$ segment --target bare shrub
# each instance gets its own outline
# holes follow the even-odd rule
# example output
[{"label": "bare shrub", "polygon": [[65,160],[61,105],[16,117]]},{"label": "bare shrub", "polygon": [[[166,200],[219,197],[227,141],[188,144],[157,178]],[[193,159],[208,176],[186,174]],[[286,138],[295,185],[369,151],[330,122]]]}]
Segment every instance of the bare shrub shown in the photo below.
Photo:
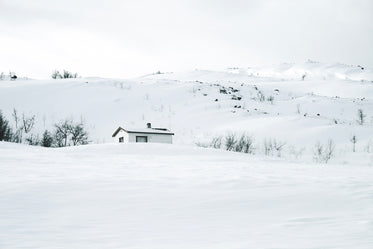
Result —
[{"label": "bare shrub", "polygon": [[263,94],[264,93],[259,90],[257,93],[257,99],[261,102],[265,101],[265,95]]},{"label": "bare shrub", "polygon": [[244,153],[253,154],[254,154],[255,150],[254,143],[254,138],[250,136],[245,136],[245,142],[243,150]]},{"label": "bare shrub", "polygon": [[23,112],[22,115],[22,117],[19,116],[17,110],[15,109],[13,109],[13,113],[12,114],[15,124],[16,127],[15,132],[13,138],[13,142],[20,143],[24,142],[23,141],[23,134],[28,134],[32,130],[34,126],[36,121],[36,116],[34,115],[30,116],[26,116]]},{"label": "bare shrub", "polygon": [[277,156],[280,157],[281,157],[281,154],[283,149],[286,144],[286,142],[284,142],[278,141],[274,139],[273,141],[275,150],[277,152]]},{"label": "bare shrub", "polygon": [[63,77],[58,70],[56,70],[52,73],[51,77],[54,79],[62,79]]},{"label": "bare shrub", "polygon": [[210,145],[210,147],[218,149],[220,149],[222,144],[222,136],[217,136],[219,137],[214,137],[211,142]]},{"label": "bare shrub", "polygon": [[264,142],[264,151],[265,155],[270,156],[268,155],[274,156],[275,154],[279,157],[281,157],[281,154],[283,149],[286,144],[286,142],[282,142],[275,139],[265,139]]},{"label": "bare shrub", "polygon": [[35,122],[35,115],[34,115],[30,117],[28,117],[23,114],[22,115],[22,126],[23,130],[26,134],[30,132],[34,126]]},{"label": "bare shrub", "polygon": [[353,147],[352,151],[355,152],[356,150],[356,146],[357,140],[356,135],[353,135],[350,139],[351,143],[352,141]]},{"label": "bare shrub", "polygon": [[253,154],[255,149],[254,146],[254,141],[252,137],[245,134],[242,134],[237,142],[235,146],[235,151],[237,152],[241,152],[246,153]]},{"label": "bare shrub", "polygon": [[230,151],[234,150],[237,143],[237,139],[235,134],[233,133],[228,133],[225,137],[225,142],[226,150],[228,151]]},{"label": "bare shrub", "polygon": [[271,141],[272,140],[269,140],[265,139],[264,142],[264,154],[268,156],[271,155],[273,155],[273,149],[274,151],[273,145]]},{"label": "bare shrub", "polygon": [[357,122],[359,125],[363,125],[364,124],[366,115],[364,113],[362,109],[358,109],[357,117],[358,116]]},{"label": "bare shrub", "polygon": [[329,139],[326,145],[325,146],[323,145],[319,142],[316,143],[314,153],[314,159],[316,162],[320,162],[327,163],[331,159],[334,154],[335,146],[333,140]]},{"label": "bare shrub", "polygon": [[39,135],[36,135],[32,134],[28,136],[25,141],[26,141],[27,144],[36,146],[41,144],[40,143]]},{"label": "bare shrub", "polygon": [[77,78],[78,76],[78,74],[77,73],[73,73],[66,70],[65,69],[63,73],[63,77],[64,79],[69,78]]}]

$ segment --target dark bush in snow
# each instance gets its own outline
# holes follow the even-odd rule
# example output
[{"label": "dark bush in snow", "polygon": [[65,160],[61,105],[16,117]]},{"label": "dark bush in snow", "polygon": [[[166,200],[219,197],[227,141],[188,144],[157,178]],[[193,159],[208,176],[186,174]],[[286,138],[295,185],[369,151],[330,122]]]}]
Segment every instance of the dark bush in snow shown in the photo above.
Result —
[{"label": "dark bush in snow", "polygon": [[54,79],[62,79],[63,78],[59,71],[57,70],[56,70],[52,73],[51,77]]},{"label": "dark bush in snow", "polygon": [[78,76],[78,74],[76,73],[72,73],[66,70],[64,70],[63,77],[64,79],[69,78],[77,78]]},{"label": "dark bush in snow", "polygon": [[26,141],[27,144],[37,146],[35,145],[40,145],[40,140],[38,135],[36,135],[32,134],[28,136],[25,141]]},{"label": "dark bush in snow", "polygon": [[40,145],[44,147],[51,147],[53,144],[53,138],[51,133],[47,130],[45,130],[43,134],[42,140],[40,141]]},{"label": "dark bush in snow", "polygon": [[3,115],[1,111],[0,112],[0,141],[12,141],[12,130],[10,126],[9,127],[9,123]]},{"label": "dark bush in snow", "polygon": [[62,74],[57,70],[56,70],[52,73],[51,77],[54,79],[62,79],[73,78],[77,78],[78,76],[78,74],[77,73],[73,73],[66,70],[63,70],[63,74]]}]

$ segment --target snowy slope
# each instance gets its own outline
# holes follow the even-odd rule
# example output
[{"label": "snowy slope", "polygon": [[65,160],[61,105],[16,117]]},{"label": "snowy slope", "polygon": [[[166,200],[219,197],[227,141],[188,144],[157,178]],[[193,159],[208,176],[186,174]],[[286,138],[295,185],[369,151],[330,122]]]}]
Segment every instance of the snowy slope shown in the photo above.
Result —
[{"label": "snowy slope", "polygon": [[340,248],[373,248],[373,168],[368,166],[317,165],[294,163],[237,153],[177,145],[143,144],[110,144],[51,149],[0,142],[0,249],[24,248],[53,249],[60,248],[134,248],[139,249],[196,248],[232,248]]},{"label": "snowy slope", "polygon": [[[88,129],[93,145],[63,148],[47,148],[0,142],[0,248],[49,248],[128,248],[132,249],[211,248],[360,248],[373,248],[373,69],[339,64],[332,65],[310,62],[302,64],[288,64],[256,68],[233,68],[222,71],[195,70],[190,72],[154,74],[128,80],[116,79],[88,78],[61,80],[34,80],[0,81],[0,109],[9,120],[14,108],[28,115],[37,115],[37,125],[32,132],[41,134],[46,129],[53,129],[53,124],[65,118],[84,121]],[[175,134],[173,145],[155,144],[113,144],[111,135],[117,127],[144,127],[148,121],[157,127],[169,127]],[[255,139],[256,155],[195,147],[195,143],[209,142],[213,137],[228,134],[226,132],[247,133]],[[336,144],[335,155],[328,164],[313,163],[314,144],[318,141],[324,143],[331,138]],[[263,142],[267,139],[277,139],[287,144],[281,158],[263,156]],[[359,125],[356,121],[359,108],[366,114],[364,125]],[[352,152],[351,135],[357,135],[356,152]]]},{"label": "snowy slope", "polygon": [[[268,67],[232,69],[218,72],[202,70],[180,73],[155,74],[129,80],[90,78],[59,80],[34,80],[0,81],[0,108],[9,120],[14,107],[19,113],[36,114],[38,123],[33,132],[42,133],[44,129],[52,129],[54,123],[67,117],[85,121],[93,143],[112,142],[111,135],[118,126],[127,127],[144,127],[147,121],[158,127],[168,127],[176,134],[174,140],[176,144],[191,144],[208,141],[214,136],[225,135],[228,131],[240,133],[245,132],[254,137],[259,152],[265,139],[277,139],[286,143],[288,149],[305,150],[306,154],[311,154],[315,143],[319,141],[324,143],[330,138],[338,145],[336,152],[342,156],[351,150],[350,136],[356,135],[358,139],[357,150],[362,152],[373,145],[373,69],[339,64],[331,65],[311,62],[300,64],[285,64]],[[357,110],[361,108],[366,116],[364,125],[357,125]],[[366,163],[371,163],[371,158],[367,157]],[[342,162],[349,160],[341,158]],[[302,75],[306,75],[303,82]]]}]

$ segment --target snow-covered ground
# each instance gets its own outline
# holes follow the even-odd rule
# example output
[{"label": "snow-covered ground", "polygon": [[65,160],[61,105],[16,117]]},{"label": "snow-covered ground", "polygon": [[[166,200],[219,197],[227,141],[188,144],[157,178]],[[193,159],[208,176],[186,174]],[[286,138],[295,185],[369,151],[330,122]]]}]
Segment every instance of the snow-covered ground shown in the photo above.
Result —
[{"label": "snow-covered ground", "polygon": [[[129,80],[90,78],[51,80],[34,80],[0,81],[0,109],[7,118],[12,121],[12,112],[15,108],[19,114],[36,115],[36,124],[33,132],[41,135],[45,129],[52,130],[54,124],[65,118],[72,118],[76,121],[84,120],[90,134],[90,138],[93,143],[103,143],[112,142],[111,134],[119,127],[145,127],[146,122],[150,122],[156,127],[168,127],[175,133],[174,144],[185,144],[206,143],[216,136],[224,136],[227,132],[246,133],[254,137],[258,155],[263,149],[263,142],[272,138],[287,144],[283,156],[295,155],[294,151],[303,151],[301,156],[312,162],[312,153],[317,142],[324,144],[331,138],[336,145],[334,163],[356,163],[355,157],[362,158],[358,163],[372,164],[372,157],[367,154],[362,155],[352,154],[351,136],[355,135],[357,139],[356,149],[358,153],[373,151],[373,69],[355,65],[326,64],[309,61],[302,64],[282,64],[269,67],[251,68],[232,68],[222,71],[195,70],[190,72],[153,74]],[[357,123],[359,109],[363,110],[366,120],[362,126]]]},{"label": "snow-covered ground", "polygon": [[[339,64],[330,65],[308,61],[302,64],[288,64],[256,68],[232,68],[222,71],[195,70],[190,72],[153,74],[129,80],[116,79],[86,78],[59,80],[0,80],[0,109],[14,127],[12,116],[13,109],[28,116],[36,114],[36,125],[31,133],[40,134],[46,129],[52,130],[55,123],[66,118],[84,121],[90,135],[91,145],[63,148],[47,148],[0,142],[0,248],[145,248],[323,248],[373,248],[373,69]],[[111,136],[117,127],[144,127],[148,121],[156,127],[168,127],[175,133],[173,145],[149,144],[113,144]],[[214,137],[225,135],[229,132],[250,134],[254,139],[255,155],[195,147],[195,143],[206,144]],[[324,144],[331,138],[335,146],[334,156],[327,164],[315,163],[313,157],[317,141]],[[263,142],[273,138],[286,144],[280,158],[263,156]],[[356,152],[352,152],[351,138],[354,134],[357,138]],[[363,125],[357,122],[359,108],[365,116]]]},{"label": "snow-covered ground", "polygon": [[40,249],[69,248],[134,248],[138,249],[161,248],[223,248],[369,248],[373,248],[373,167],[367,166],[305,164],[238,153],[178,145],[142,144],[108,144],[52,149],[0,142],[0,248],[36,248]]}]

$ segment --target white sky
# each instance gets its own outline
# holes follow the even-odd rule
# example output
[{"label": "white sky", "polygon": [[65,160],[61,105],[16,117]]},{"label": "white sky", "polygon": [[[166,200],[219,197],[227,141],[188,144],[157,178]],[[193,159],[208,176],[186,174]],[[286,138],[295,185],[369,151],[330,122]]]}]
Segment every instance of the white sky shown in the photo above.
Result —
[{"label": "white sky", "polygon": [[194,69],[218,69],[236,66],[242,67],[289,62],[302,62],[309,59],[330,63],[339,62],[349,64],[358,64],[373,67],[373,0],[178,0],[65,0],[61,1],[45,0],[0,0],[0,72],[15,71],[18,75],[36,78],[49,78],[54,69],[67,69],[85,76],[120,77],[131,77],[158,71],[176,71]]}]

